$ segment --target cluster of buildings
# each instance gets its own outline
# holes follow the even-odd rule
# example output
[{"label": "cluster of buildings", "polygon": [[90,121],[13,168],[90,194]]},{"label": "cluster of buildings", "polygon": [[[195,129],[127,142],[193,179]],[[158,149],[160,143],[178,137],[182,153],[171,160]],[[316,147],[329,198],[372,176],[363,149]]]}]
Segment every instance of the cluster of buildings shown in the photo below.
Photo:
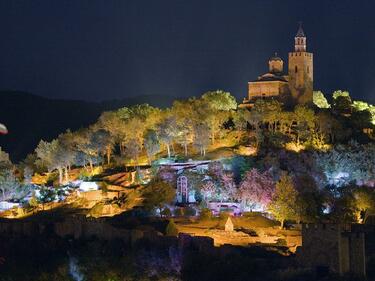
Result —
[{"label": "cluster of buildings", "polygon": [[283,103],[290,103],[294,104],[298,103],[303,104],[310,104],[313,100],[313,54],[307,51],[307,39],[301,25],[300,25],[294,40],[294,51],[290,52],[288,58],[288,67],[286,71],[284,71],[284,62],[276,53],[275,56],[271,57],[268,62],[269,68],[268,72],[260,76],[255,80],[248,82],[248,95],[240,106],[244,108],[251,108],[257,99],[276,99]]}]

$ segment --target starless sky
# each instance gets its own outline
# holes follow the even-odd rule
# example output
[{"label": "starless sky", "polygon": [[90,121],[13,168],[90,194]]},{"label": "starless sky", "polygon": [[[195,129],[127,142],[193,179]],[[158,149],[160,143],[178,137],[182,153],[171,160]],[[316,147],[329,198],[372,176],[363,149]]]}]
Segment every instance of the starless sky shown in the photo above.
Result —
[{"label": "starless sky", "polygon": [[375,104],[375,22],[374,18],[375,0],[316,0],[312,1],[276,0],[66,0],[1,0],[0,5],[0,89],[21,90],[52,98],[95,100],[116,99],[139,95],[166,95],[178,97],[196,96],[206,91],[220,89],[229,91],[240,100],[246,95],[248,82],[267,71],[268,58],[277,52],[287,66],[287,53],[292,50],[299,21],[303,21],[303,26],[307,39],[307,50],[314,53],[314,88],[330,95],[334,89],[347,89],[355,99],[367,100]]}]

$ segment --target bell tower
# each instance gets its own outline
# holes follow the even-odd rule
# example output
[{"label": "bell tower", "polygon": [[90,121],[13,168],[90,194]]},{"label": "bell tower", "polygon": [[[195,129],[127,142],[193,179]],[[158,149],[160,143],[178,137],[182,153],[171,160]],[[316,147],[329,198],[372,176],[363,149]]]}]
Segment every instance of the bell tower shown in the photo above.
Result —
[{"label": "bell tower", "polygon": [[289,64],[288,68],[289,84],[290,91],[294,99],[297,103],[306,104],[312,103],[313,89],[313,54],[306,51],[307,47],[305,34],[302,28],[302,24],[300,22],[299,28],[295,37],[294,52],[289,52]]}]

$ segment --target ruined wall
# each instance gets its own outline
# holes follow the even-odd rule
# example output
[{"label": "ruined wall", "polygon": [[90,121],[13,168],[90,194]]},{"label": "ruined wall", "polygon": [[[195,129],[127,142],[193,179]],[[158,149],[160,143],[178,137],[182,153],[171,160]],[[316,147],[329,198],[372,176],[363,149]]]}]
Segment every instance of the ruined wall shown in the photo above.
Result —
[{"label": "ruined wall", "polygon": [[302,230],[302,249],[299,258],[303,265],[310,268],[327,267],[332,271],[341,274],[349,273],[365,277],[366,271],[365,235],[362,229],[351,225],[329,224],[304,224]]},{"label": "ruined wall", "polygon": [[320,267],[327,267],[331,268],[334,272],[342,272],[342,266],[341,261],[339,257],[342,250],[341,241],[341,228],[339,225],[307,224],[303,225],[302,232],[302,246],[303,256],[302,254],[303,263],[305,266],[313,268]]}]

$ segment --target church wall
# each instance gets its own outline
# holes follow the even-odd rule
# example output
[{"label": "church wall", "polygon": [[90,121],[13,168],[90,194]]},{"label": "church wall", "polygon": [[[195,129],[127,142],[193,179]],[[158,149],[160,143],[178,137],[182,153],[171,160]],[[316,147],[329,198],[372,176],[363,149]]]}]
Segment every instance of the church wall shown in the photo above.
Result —
[{"label": "church wall", "polygon": [[248,95],[249,100],[254,99],[252,98],[267,97],[274,97],[278,96],[288,89],[287,84],[286,82],[276,81],[265,81],[263,82],[249,82]]}]

